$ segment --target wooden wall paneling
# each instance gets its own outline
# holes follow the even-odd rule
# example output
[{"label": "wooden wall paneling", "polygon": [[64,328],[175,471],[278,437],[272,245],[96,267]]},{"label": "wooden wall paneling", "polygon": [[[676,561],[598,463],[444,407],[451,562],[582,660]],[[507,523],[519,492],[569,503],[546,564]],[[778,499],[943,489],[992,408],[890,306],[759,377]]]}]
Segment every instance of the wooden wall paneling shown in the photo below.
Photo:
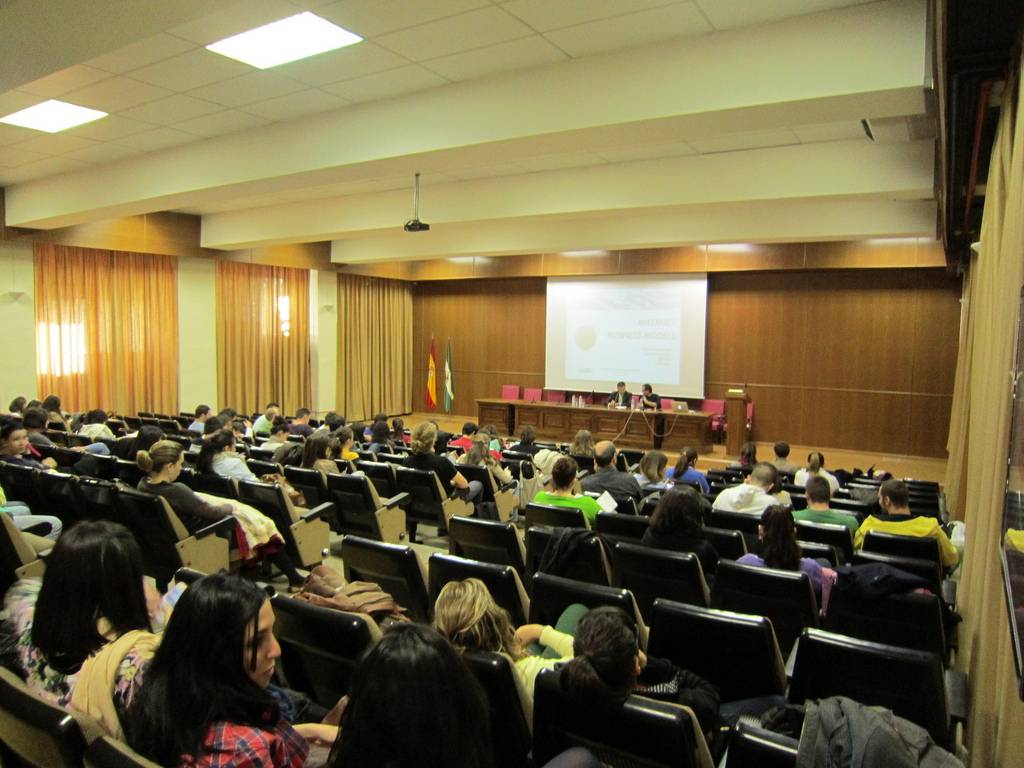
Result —
[{"label": "wooden wall paneling", "polygon": [[538,277],[544,275],[544,254],[531,254],[500,256],[476,257],[474,263],[474,276],[478,278],[523,277]]},{"label": "wooden wall paneling", "polygon": [[705,272],[707,267],[706,253],[704,246],[683,246],[681,247],[641,249],[621,251],[619,268],[620,274],[647,274],[693,272]]},{"label": "wooden wall paneling", "polygon": [[[800,442],[823,447],[840,447],[855,446],[861,450],[885,453],[923,455],[920,447],[910,445],[910,405],[912,399],[909,395],[835,390],[808,391],[805,410],[805,439]],[[798,457],[793,461],[798,464],[806,457]]]},{"label": "wooden wall paneling", "polygon": [[920,395],[911,396],[908,433],[908,440],[915,453],[919,455],[943,457],[947,456],[946,447],[951,413],[952,395]]},{"label": "wooden wall paneling", "polygon": [[915,267],[919,265],[917,238],[888,238],[861,241],[823,242],[806,243],[807,267],[814,269],[900,267]]},{"label": "wooden wall paneling", "polygon": [[[782,440],[792,443],[804,443],[807,435],[807,390],[802,387],[760,386],[753,385],[746,388],[754,406],[753,432],[752,440],[774,442]],[[725,394],[722,386],[721,397]]]},{"label": "wooden wall paneling", "polygon": [[804,243],[775,243],[773,244],[716,244],[707,246],[707,268],[708,272],[764,270],[797,270],[805,268]]},{"label": "wooden wall paneling", "polygon": [[375,277],[410,281],[413,280],[413,268],[414,262],[408,261],[393,261],[391,262],[357,263],[335,263],[334,266],[340,273],[361,275],[368,277]]},{"label": "wooden wall paneling", "polygon": [[914,309],[910,324],[912,331],[907,342],[913,351],[910,389],[915,392],[946,395],[952,394],[958,355],[961,283],[960,278],[953,277],[942,271],[930,271],[920,275],[922,281],[920,290],[915,291]]},{"label": "wooden wall paneling", "polygon": [[619,251],[595,250],[563,253],[544,253],[543,267],[545,275],[555,276],[613,275],[619,273]]}]

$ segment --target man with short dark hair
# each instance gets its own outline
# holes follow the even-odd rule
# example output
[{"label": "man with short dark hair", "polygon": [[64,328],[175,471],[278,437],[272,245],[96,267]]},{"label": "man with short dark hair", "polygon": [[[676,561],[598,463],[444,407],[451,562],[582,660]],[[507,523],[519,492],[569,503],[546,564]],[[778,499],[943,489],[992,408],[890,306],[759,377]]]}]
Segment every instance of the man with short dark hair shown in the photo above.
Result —
[{"label": "man with short dark hair", "polygon": [[771,494],[778,476],[777,470],[772,464],[765,462],[757,462],[744,483],[725,489],[718,494],[712,506],[714,510],[760,514],[768,507],[779,503],[778,499]]},{"label": "man with short dark hair", "polygon": [[462,428],[462,433],[459,438],[448,442],[448,447],[461,447],[464,452],[468,452],[472,444],[472,437],[478,433],[479,429],[478,425],[473,422],[465,422]]},{"label": "man with short dark hair", "polygon": [[592,525],[596,519],[597,513],[601,511],[601,507],[596,500],[588,496],[575,494],[574,488],[578,466],[573,458],[566,456],[561,456],[552,464],[550,489],[539,491],[533,500],[536,504],[575,508],[581,509]]},{"label": "man with short dark hair", "polygon": [[803,510],[794,510],[793,515],[795,520],[816,523],[844,525],[849,529],[851,536],[855,535],[859,525],[856,516],[852,513],[829,509],[829,503],[831,496],[831,488],[826,479],[818,476],[809,477],[806,487],[807,508]]},{"label": "man with short dark hair", "polygon": [[774,444],[775,459],[772,462],[779,472],[794,476],[799,469],[799,467],[789,461],[788,458],[791,449],[789,444],[784,441],[779,441]]},{"label": "man with short dark hair", "polygon": [[616,467],[617,449],[611,441],[599,441],[595,447],[595,472],[583,478],[582,487],[584,491],[601,493],[606,491],[618,502],[624,502],[630,499],[638,502],[642,495],[641,488],[633,475],[627,472],[621,472]]},{"label": "man with short dark hair", "polygon": [[609,395],[608,403],[608,407],[629,407],[632,399],[632,394],[626,388],[625,382],[619,381],[616,386],[616,390]]},{"label": "man with short dark hair", "polygon": [[211,409],[209,405],[201,404],[196,407],[194,420],[189,426],[187,431],[197,433],[202,436],[204,429],[204,423],[211,414]]},{"label": "man with short dark hair", "polygon": [[280,406],[274,402],[269,402],[266,407],[263,414],[257,419],[252,428],[254,434],[269,434],[275,418],[280,415]]},{"label": "man with short dark hair", "polygon": [[642,410],[660,410],[661,406],[660,396],[653,392],[652,384],[644,384],[642,388],[641,403]]},{"label": "man with short dark hair", "polygon": [[310,416],[311,411],[307,408],[299,408],[296,412],[295,416],[292,421],[289,428],[289,433],[295,435],[300,435],[307,438],[313,434],[314,430],[309,424]]},{"label": "man with short dark hair", "polygon": [[930,516],[913,516],[909,507],[909,492],[905,482],[895,479],[890,479],[881,484],[878,502],[883,514],[869,516],[860,526],[855,536],[854,545],[856,549],[862,548],[866,534],[871,530],[902,535],[935,538],[938,542],[942,564],[949,567],[956,565],[959,559],[959,553],[937,520]]}]

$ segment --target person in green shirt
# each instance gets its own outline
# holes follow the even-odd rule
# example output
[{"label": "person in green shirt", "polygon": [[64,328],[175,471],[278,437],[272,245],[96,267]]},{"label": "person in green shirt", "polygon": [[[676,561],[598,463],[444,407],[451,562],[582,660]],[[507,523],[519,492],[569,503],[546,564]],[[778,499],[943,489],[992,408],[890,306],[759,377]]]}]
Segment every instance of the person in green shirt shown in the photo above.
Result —
[{"label": "person in green shirt", "polygon": [[807,509],[794,511],[793,515],[796,520],[814,523],[835,524],[844,525],[849,529],[851,537],[855,537],[859,524],[855,514],[829,510],[829,504],[831,489],[827,480],[819,476],[813,476],[808,479],[806,487]]},{"label": "person in green shirt", "polygon": [[576,476],[578,468],[575,460],[567,456],[562,456],[555,461],[551,471],[551,478],[550,489],[541,491],[534,497],[533,502],[544,505],[576,508],[581,509],[591,526],[595,522],[597,513],[601,511],[601,507],[594,498],[576,493]]}]

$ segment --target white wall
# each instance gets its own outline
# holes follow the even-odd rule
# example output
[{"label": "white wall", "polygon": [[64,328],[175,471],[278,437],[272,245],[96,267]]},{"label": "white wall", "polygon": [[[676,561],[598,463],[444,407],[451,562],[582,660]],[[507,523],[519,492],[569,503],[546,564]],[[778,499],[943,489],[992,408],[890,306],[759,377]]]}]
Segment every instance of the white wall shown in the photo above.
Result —
[{"label": "white wall", "polygon": [[182,257],[178,259],[178,322],[179,344],[179,409],[192,412],[199,403],[209,404],[216,412],[219,406],[217,402],[218,377],[217,373],[215,260],[202,258]]},{"label": "white wall", "polygon": [[38,397],[36,371],[33,246],[27,241],[0,241],[0,328],[3,328],[4,348],[3,364],[0,368],[0,409],[6,409],[8,403],[16,396],[21,395],[31,399]]},{"label": "white wall", "polygon": [[316,335],[311,337],[311,354],[315,362],[313,373],[313,408],[320,417],[328,411],[335,410],[337,405],[337,273],[333,271],[311,271],[311,279],[316,285],[315,293],[311,284],[311,319],[316,318]]}]

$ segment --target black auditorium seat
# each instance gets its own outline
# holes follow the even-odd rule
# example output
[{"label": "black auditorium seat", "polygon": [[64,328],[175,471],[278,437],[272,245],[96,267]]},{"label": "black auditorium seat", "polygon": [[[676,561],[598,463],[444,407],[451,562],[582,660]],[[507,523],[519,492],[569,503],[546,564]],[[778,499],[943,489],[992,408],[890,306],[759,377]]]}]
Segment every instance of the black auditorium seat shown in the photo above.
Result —
[{"label": "black auditorium seat", "polygon": [[497,565],[441,553],[433,553],[428,560],[428,591],[431,602],[435,603],[444,585],[451,581],[459,581],[470,578],[476,578],[482,581],[487,588],[495,602],[509,613],[515,626],[520,626],[527,623],[530,602],[517,572],[509,565]]},{"label": "black auditorium seat", "polygon": [[345,578],[349,581],[365,581],[377,584],[408,612],[409,617],[418,622],[428,623],[432,616],[432,605],[426,587],[426,566],[411,547],[390,544],[361,537],[350,535],[342,540],[341,555],[344,565]]},{"label": "black auditorium seat", "polygon": [[660,598],[707,607],[709,603],[709,592],[699,560],[695,554],[688,552],[676,552],[620,542],[615,545],[611,553],[613,586],[627,589],[634,595],[642,615],[649,623],[655,599]]}]

